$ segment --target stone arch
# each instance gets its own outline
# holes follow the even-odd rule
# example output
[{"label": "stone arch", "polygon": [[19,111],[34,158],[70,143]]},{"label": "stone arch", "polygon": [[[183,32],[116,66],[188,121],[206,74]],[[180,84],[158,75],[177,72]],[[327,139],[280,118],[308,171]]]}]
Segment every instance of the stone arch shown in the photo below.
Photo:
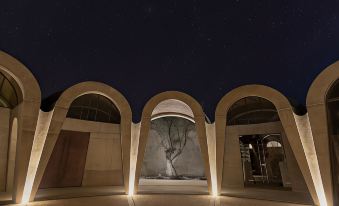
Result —
[{"label": "stone arch", "polygon": [[19,86],[21,90],[23,98],[22,100],[24,101],[31,102],[41,102],[41,93],[39,85],[37,81],[31,72],[19,61],[18,60],[2,51],[0,51],[0,71],[1,71],[7,74],[15,80],[15,81]]},{"label": "stone arch", "polygon": [[312,83],[308,91],[306,103],[308,112],[309,119],[313,136],[314,142],[315,147],[319,164],[320,173],[323,184],[328,205],[330,206],[334,204],[332,176],[330,154],[330,146],[328,125],[329,125],[327,110],[327,103],[326,101],[328,93],[334,84],[339,78],[339,60],[329,66],[318,75]]},{"label": "stone arch", "polygon": [[99,94],[104,96],[113,102],[118,109],[121,116],[120,127],[121,137],[122,153],[123,175],[124,187],[126,192],[128,191],[129,181],[130,152],[131,123],[132,119],[132,114],[130,106],[125,97],[117,90],[103,83],[90,81],[88,82],[83,82],[75,85],[65,90],[55,102],[53,108],[49,113],[50,119],[47,127],[46,138],[37,170],[34,181],[32,191],[30,195],[30,201],[34,200],[37,191],[55,144],[62,127],[64,121],[65,121],[68,110],[72,102],[78,97],[87,94]]},{"label": "stone arch", "polygon": [[138,187],[139,179],[141,172],[142,163],[144,156],[145,149],[147,141],[150,124],[152,117],[152,113],[156,106],[162,102],[168,100],[172,99],[180,101],[188,105],[193,113],[195,123],[199,142],[202,154],[204,164],[205,172],[207,178],[208,188],[209,192],[212,193],[211,179],[207,143],[205,121],[205,115],[201,106],[194,98],[184,93],[176,91],[167,91],[154,96],[148,101],[144,107],[140,124],[140,130],[138,151],[136,164],[136,168],[134,186],[134,191],[137,191]]},{"label": "stone arch", "polygon": [[223,97],[218,103],[215,114],[216,134],[216,151],[217,179],[218,193],[220,193],[221,189],[223,174],[223,163],[225,143],[226,122],[228,110],[234,103],[243,98],[254,96],[263,98],[273,103],[277,111],[284,130],[286,134],[287,138],[302,174],[303,175],[308,188],[314,201],[317,202],[317,197],[315,191],[315,187],[312,180],[311,174],[309,170],[308,165],[299,134],[293,111],[293,108],[286,97],[275,89],[262,85],[244,85],[232,90]]},{"label": "stone arch", "polygon": [[34,134],[37,122],[41,100],[41,93],[39,85],[32,73],[18,60],[2,51],[0,51],[0,72],[8,79],[15,82],[19,88],[15,88],[20,95],[18,104],[12,111],[10,123],[15,118],[17,118],[18,128],[16,148],[15,168],[14,171],[12,192],[13,194],[13,201],[17,203],[21,201],[23,195],[24,187],[27,178],[27,174],[30,157],[34,138]]}]

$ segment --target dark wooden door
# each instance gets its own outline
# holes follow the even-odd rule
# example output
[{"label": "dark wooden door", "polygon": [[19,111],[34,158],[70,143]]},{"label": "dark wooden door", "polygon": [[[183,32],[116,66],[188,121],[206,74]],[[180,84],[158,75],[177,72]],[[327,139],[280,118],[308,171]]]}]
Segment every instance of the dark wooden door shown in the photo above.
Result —
[{"label": "dark wooden door", "polygon": [[90,133],[71,131],[62,130],[59,135],[58,139],[54,148],[41,182],[39,188],[51,188],[72,187],[76,187],[81,186],[82,181],[84,172],[89,141]]}]

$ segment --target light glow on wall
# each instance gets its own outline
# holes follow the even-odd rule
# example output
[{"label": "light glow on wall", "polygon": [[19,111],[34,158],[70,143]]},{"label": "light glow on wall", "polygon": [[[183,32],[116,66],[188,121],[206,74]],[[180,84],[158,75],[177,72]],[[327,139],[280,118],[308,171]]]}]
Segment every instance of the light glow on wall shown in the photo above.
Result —
[{"label": "light glow on wall", "polygon": [[129,184],[129,188],[128,195],[133,197],[134,193],[135,178],[137,159],[138,153],[139,137],[140,133],[140,129],[141,123],[136,124],[132,123],[131,128],[131,141],[130,160],[130,167]]},{"label": "light glow on wall", "polygon": [[18,121],[16,117],[13,120],[12,124],[9,148],[8,153],[8,165],[7,176],[6,191],[12,191],[13,186],[14,172],[15,167],[16,149],[17,142],[18,128]]},{"label": "light glow on wall", "polygon": [[206,127],[207,144],[208,148],[208,152],[210,168],[211,180],[212,196],[216,197],[218,196],[217,185],[217,181],[216,162],[216,142],[215,127],[215,123],[211,124],[205,123]]},{"label": "light glow on wall", "polygon": [[156,116],[151,118],[151,121],[162,118],[167,117],[174,117],[183,118],[188,120],[194,123],[195,123],[195,120],[192,118],[191,117],[180,114],[172,113],[168,113],[166,114],[159,114]]},{"label": "light glow on wall", "polygon": [[315,188],[320,206],[327,206],[327,202],[323,185],[320,172],[317,156],[310,124],[308,114],[306,114],[303,116],[298,116],[294,114],[294,118],[295,118],[298,131],[299,132],[302,144],[310,171]]},{"label": "light glow on wall", "polygon": [[48,131],[50,125],[53,112],[44,112],[40,110],[35,134],[34,133],[34,138],[32,148],[29,164],[28,169],[26,180],[24,187],[23,197],[22,198],[21,203],[24,204],[28,203],[29,201],[38,166],[40,161],[41,156],[44,146]]}]

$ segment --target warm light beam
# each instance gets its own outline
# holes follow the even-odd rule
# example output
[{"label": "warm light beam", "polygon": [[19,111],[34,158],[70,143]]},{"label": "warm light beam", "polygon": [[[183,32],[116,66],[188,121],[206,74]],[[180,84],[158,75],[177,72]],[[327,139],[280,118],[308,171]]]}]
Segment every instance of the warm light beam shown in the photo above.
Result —
[{"label": "warm light beam", "polygon": [[141,123],[135,124],[132,123],[131,128],[131,142],[130,161],[130,167],[129,184],[129,188],[128,195],[133,197],[134,193],[135,177],[137,160],[138,152],[139,139],[140,131],[140,127]]},{"label": "warm light beam", "polygon": [[302,144],[310,171],[315,188],[320,206],[327,206],[327,202],[324,189],[319,167],[317,156],[315,148],[313,136],[309,120],[308,113],[303,116],[298,116],[294,114],[298,131],[299,132]]},{"label": "warm light beam", "polygon": [[34,137],[31,154],[28,169],[26,180],[24,187],[23,197],[22,198],[21,203],[24,204],[28,203],[29,201],[33,186],[33,185],[37,171],[43,149],[48,131],[50,124],[53,112],[46,112],[40,111],[39,113],[37,125],[36,130]]},{"label": "warm light beam", "polygon": [[207,144],[208,148],[208,154],[210,167],[211,181],[212,195],[213,197],[217,197],[218,196],[217,185],[217,181],[216,162],[216,142],[215,127],[215,123],[211,124],[205,123],[206,127]]}]

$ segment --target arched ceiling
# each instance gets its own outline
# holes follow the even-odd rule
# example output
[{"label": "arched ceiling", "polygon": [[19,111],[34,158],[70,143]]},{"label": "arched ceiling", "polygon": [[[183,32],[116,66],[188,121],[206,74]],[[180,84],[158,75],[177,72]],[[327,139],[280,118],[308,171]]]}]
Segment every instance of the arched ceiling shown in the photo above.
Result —
[{"label": "arched ceiling", "polygon": [[194,119],[194,115],[193,112],[189,106],[183,102],[175,99],[169,99],[159,103],[154,109],[152,113],[152,118],[155,118],[163,116],[181,116],[190,119]]},{"label": "arched ceiling", "polygon": [[253,124],[264,123],[270,122],[279,121],[279,117],[276,109],[274,105],[269,101],[263,98],[259,97],[252,96],[241,99],[234,103],[228,111],[227,116],[227,124],[230,125]]},{"label": "arched ceiling", "polygon": [[13,108],[21,101],[21,93],[19,87],[16,83],[15,81],[10,78],[7,78],[8,75],[4,75],[3,73],[0,73],[0,107]]}]

